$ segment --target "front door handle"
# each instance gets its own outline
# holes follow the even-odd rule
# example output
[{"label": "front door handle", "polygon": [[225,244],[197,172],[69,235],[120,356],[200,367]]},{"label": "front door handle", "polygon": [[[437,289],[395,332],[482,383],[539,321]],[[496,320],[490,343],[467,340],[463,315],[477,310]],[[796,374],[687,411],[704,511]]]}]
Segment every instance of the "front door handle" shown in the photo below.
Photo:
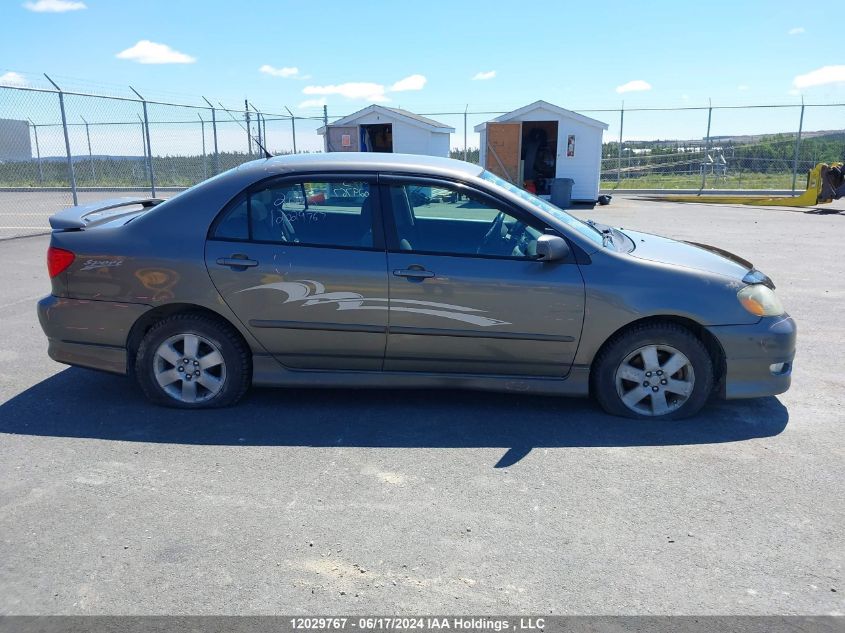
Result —
[{"label": "front door handle", "polygon": [[247,258],[245,255],[234,255],[231,257],[224,257],[216,259],[216,263],[221,266],[227,266],[233,268],[244,269],[250,267],[254,267],[258,265],[258,261]]},{"label": "front door handle", "polygon": [[423,279],[435,277],[435,273],[421,268],[410,268],[408,269],[396,269],[392,272],[395,276],[404,277],[412,279]]}]

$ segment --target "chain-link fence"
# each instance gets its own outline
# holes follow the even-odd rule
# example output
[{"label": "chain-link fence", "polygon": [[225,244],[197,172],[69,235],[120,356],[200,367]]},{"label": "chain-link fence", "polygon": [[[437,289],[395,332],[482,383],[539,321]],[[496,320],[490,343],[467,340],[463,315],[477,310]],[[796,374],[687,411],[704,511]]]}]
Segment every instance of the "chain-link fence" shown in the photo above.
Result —
[{"label": "chain-link fence", "polygon": [[[777,193],[799,191],[805,189],[807,172],[819,162],[842,162],[845,158],[845,104],[819,105],[775,105],[732,107],[695,107],[676,109],[648,109],[604,111],[610,126],[603,145],[601,183],[603,189],[632,190],[698,190],[709,189],[732,191],[761,190]],[[600,113],[586,113],[600,118]]]},{"label": "chain-link fence", "polygon": [[[183,105],[146,100],[141,96],[104,96],[65,91],[52,87],[0,86],[0,238],[44,232],[48,229],[47,217],[62,207],[108,196],[150,194],[165,197],[242,163],[263,156],[262,146],[273,154],[323,150],[317,129],[342,117],[317,108],[311,116],[267,112],[246,101],[240,109],[205,100],[202,105]],[[817,163],[845,160],[845,104],[729,107],[714,106],[656,109],[579,110],[583,114],[609,123],[602,147],[601,188],[605,190],[747,190],[790,191],[804,189],[804,174]],[[451,156],[478,163],[479,157],[477,126],[506,112],[467,108],[463,111],[419,113],[454,127]]]},{"label": "chain-link fence", "polygon": [[274,155],[297,152],[297,137],[317,137],[316,129],[324,123],[324,116],[295,117],[290,113],[261,112],[245,101],[243,109],[232,109],[221,104],[208,102],[205,106],[163,103],[142,98],[94,95],[42,88],[0,86],[0,239],[48,231],[48,217],[61,208],[102,198],[129,195],[151,195],[166,197],[224,171],[264,155],[262,147]]}]

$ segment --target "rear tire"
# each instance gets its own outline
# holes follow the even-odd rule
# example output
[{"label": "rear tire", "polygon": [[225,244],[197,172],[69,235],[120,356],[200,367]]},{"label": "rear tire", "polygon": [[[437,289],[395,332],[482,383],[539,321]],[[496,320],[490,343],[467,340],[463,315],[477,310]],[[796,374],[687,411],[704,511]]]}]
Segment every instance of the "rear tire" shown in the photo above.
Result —
[{"label": "rear tire", "polygon": [[177,408],[192,409],[225,407],[236,403],[250,387],[252,372],[250,351],[231,327],[205,315],[195,314],[182,314],[166,318],[154,325],[144,336],[137,352],[134,370],[136,379],[145,396],[155,404]]},{"label": "rear tire", "polygon": [[713,363],[704,343],[691,332],[675,323],[638,325],[617,335],[605,346],[595,360],[592,378],[592,391],[601,407],[610,414],[638,419],[665,420],[681,419],[695,415],[708,400],[713,389],[714,379]]}]

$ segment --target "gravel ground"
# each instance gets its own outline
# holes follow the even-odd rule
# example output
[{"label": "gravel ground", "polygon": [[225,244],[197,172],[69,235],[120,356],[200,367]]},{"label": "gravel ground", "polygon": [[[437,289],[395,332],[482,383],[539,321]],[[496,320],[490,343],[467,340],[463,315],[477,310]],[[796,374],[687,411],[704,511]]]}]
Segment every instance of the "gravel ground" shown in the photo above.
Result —
[{"label": "gravel ground", "polygon": [[775,280],[784,303],[799,323],[799,346],[792,390],[778,398],[713,404],[694,420],[668,424],[639,423],[607,417],[590,401],[460,392],[256,390],[238,408],[212,412],[179,412],[149,407],[126,379],[53,364],[35,316],[35,300],[49,290],[44,266],[45,236],[0,242],[0,379],[0,614],[554,613],[559,614],[842,614],[845,610],[844,560],[845,332],[845,260],[838,253],[845,223],[842,203],[821,213],[711,205],[681,205],[616,198],[610,206],[575,213],[615,224],[718,245],[748,258]]}]

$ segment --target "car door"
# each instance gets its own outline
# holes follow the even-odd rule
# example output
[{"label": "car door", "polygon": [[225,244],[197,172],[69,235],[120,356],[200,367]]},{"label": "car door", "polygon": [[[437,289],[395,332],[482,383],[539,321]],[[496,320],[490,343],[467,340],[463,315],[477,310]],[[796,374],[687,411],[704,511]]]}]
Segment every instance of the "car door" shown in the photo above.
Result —
[{"label": "car door", "polygon": [[244,192],[225,208],[210,230],[206,246],[206,264],[214,284],[224,300],[257,340],[286,367],[301,369],[339,369],[378,370],[382,369],[387,323],[388,288],[382,226],[375,175],[359,176],[312,176],[305,178],[285,178],[261,184]]},{"label": "car door", "polygon": [[432,179],[416,179],[384,174],[380,176],[385,211],[390,295],[390,316],[385,363],[385,370],[563,377],[568,373],[575,355],[583,323],[585,298],[584,285],[578,265],[573,261],[543,263],[536,259],[536,240],[547,228],[527,212],[507,205],[490,194],[462,184]]}]

